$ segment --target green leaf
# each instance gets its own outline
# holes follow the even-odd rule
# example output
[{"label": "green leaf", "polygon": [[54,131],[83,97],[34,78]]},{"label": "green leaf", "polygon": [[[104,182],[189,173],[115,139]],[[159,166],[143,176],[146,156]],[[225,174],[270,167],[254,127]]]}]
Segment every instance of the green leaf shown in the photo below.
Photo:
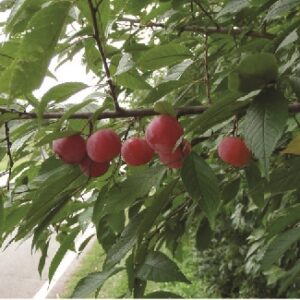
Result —
[{"label": "green leaf", "polygon": [[284,277],[281,281],[280,283],[279,294],[280,295],[284,292],[285,292],[287,288],[294,284],[296,279],[300,272],[300,259],[293,264],[294,266],[288,271],[286,273]]},{"label": "green leaf", "polygon": [[64,240],[51,262],[49,269],[48,278],[49,276],[49,279],[50,283],[52,279],[55,272],[57,268],[61,262],[63,258],[67,252],[71,247],[74,243],[74,241],[77,235],[79,234],[80,230],[79,228],[74,228],[71,233],[70,232]]},{"label": "green leaf", "polygon": [[276,58],[273,54],[269,53],[258,53],[246,56],[241,62],[237,68],[229,76],[228,82],[228,86],[230,90],[239,92],[246,93],[263,88],[267,84],[276,80],[278,75],[278,66]]},{"label": "green leaf", "polygon": [[290,207],[289,208],[281,209],[278,214],[277,214],[270,220],[269,221],[267,225],[267,232],[272,236],[278,234],[289,226],[291,226],[297,223],[300,219],[300,205],[297,204]]},{"label": "green leaf", "polygon": [[160,190],[151,204],[151,206],[145,210],[144,218],[139,226],[138,233],[139,237],[142,238],[143,233],[149,232],[152,226],[155,222],[157,218],[164,208],[168,205],[169,201],[170,198],[178,180],[173,180],[165,187],[161,190]]},{"label": "green leaf", "polygon": [[171,259],[161,252],[157,251],[152,251],[147,254],[145,261],[138,267],[136,275],[139,279],[146,281],[148,280],[156,282],[173,282],[175,281],[180,282],[191,283],[184,275],[177,266]]},{"label": "green leaf", "polygon": [[190,195],[199,205],[209,220],[212,227],[214,227],[215,218],[217,214],[220,203],[220,199],[219,186],[217,178],[214,173],[210,167],[200,156],[193,152],[185,159],[181,172],[182,180],[185,186],[187,191]]},{"label": "green leaf", "polygon": [[91,295],[101,288],[107,279],[124,269],[122,268],[112,268],[107,270],[103,270],[102,272],[98,272],[92,273],[81,279],[76,286],[72,295],[72,298],[90,298]]},{"label": "green leaf", "polygon": [[222,187],[222,198],[224,201],[226,203],[230,201],[234,200],[238,193],[240,188],[240,178],[237,178],[232,181],[224,183],[224,184]]},{"label": "green leaf", "polygon": [[49,248],[50,241],[48,241],[44,246],[41,251],[42,252],[41,254],[41,258],[40,258],[38,267],[39,275],[42,276],[42,274],[45,264],[48,252],[48,248]]},{"label": "green leaf", "polygon": [[226,14],[231,14],[236,13],[247,7],[249,7],[250,3],[250,0],[231,0],[226,3],[226,4],[222,9],[217,15],[217,19],[218,18]]},{"label": "green leaf", "polygon": [[279,0],[271,6],[265,18],[265,19],[267,22],[274,19],[275,18],[290,11],[296,7],[299,7],[300,3],[300,0]]},{"label": "green leaf", "polygon": [[261,176],[260,171],[257,165],[253,162],[252,162],[245,167],[246,180],[247,180],[248,187],[249,193],[254,203],[259,207],[263,207],[265,203],[264,198],[264,190],[263,179]]},{"label": "green leaf", "polygon": [[165,81],[163,82],[171,81],[175,81],[180,80],[181,77],[186,70],[192,65],[194,61],[190,59],[188,59],[170,68],[166,76],[163,80]]},{"label": "green leaf", "polygon": [[277,168],[272,172],[270,176],[270,180],[267,186],[266,185],[266,190],[272,193],[273,194],[285,192],[290,190],[294,190],[299,188],[300,174],[299,175],[300,163],[300,159],[296,158],[288,161],[287,161],[285,165],[279,168]]},{"label": "green leaf", "polygon": [[63,122],[67,120],[69,118],[75,113],[79,111],[83,108],[87,106],[95,101],[94,99],[90,99],[92,100],[87,100],[77,104],[73,105],[68,109],[65,111],[63,116],[58,120],[56,124],[56,128],[59,129],[62,127]]},{"label": "green leaf", "polygon": [[106,260],[103,267],[105,270],[110,269],[114,266],[121,261],[121,260],[132,248],[136,242],[137,240],[137,234],[139,225],[143,219],[144,215],[145,214],[141,213],[134,217],[125,228],[119,238],[116,242],[109,250],[106,257]]},{"label": "green leaf", "polygon": [[28,25],[26,33],[21,44],[15,60],[11,64],[2,74],[0,78],[0,91],[7,92],[14,96],[26,94],[31,92],[40,86],[45,76],[56,45],[62,30],[70,8],[70,1],[60,1],[58,2],[54,2],[38,11],[32,18]]},{"label": "green leaf", "polygon": [[66,100],[70,97],[88,87],[86,84],[79,82],[66,82],[68,83],[63,83],[55,86],[49,89],[43,96],[41,100],[40,104],[38,108],[38,113],[40,117],[41,117],[45,110],[48,104],[52,101],[56,103],[58,103],[62,102]]},{"label": "green leaf", "polygon": [[268,269],[281,258],[284,253],[290,248],[290,246],[300,239],[300,227],[296,227],[278,235],[274,238],[268,247],[263,257],[261,264],[263,270],[267,270]]},{"label": "green leaf", "polygon": [[289,78],[290,80],[291,85],[299,101],[300,101],[300,77],[293,76]]},{"label": "green leaf", "polygon": [[288,104],[281,93],[274,89],[267,89],[262,91],[259,95],[255,97],[254,101],[248,109],[245,119],[244,126],[244,135],[246,143],[249,148],[254,154],[263,164],[265,173],[268,174],[269,162],[270,157],[275,149],[276,145],[282,134],[288,118]]},{"label": "green leaf", "polygon": [[155,111],[161,114],[165,114],[173,116],[176,116],[176,112],[172,105],[167,101],[163,100],[159,100],[161,101],[157,101],[154,105],[154,111]]},{"label": "green leaf", "polygon": [[116,76],[116,82],[117,84],[133,90],[137,90],[140,89],[144,90],[151,89],[151,87],[142,77],[136,69],[132,69],[128,71],[128,72],[120,74],[121,75]]},{"label": "green leaf", "polygon": [[152,49],[148,50],[142,54],[137,62],[137,64],[141,69],[146,70],[155,70],[164,67],[168,66],[173,65],[191,57],[191,52],[183,45],[172,42],[167,44],[155,46]]},{"label": "green leaf", "polygon": [[166,172],[166,168],[162,166],[147,168],[142,168],[137,170],[124,181],[115,185],[105,197],[103,210],[107,213],[112,213],[117,211],[122,210],[130,206],[137,198],[142,197],[147,195],[152,187],[158,185]]},{"label": "green leaf", "polygon": [[249,101],[237,101],[233,98],[229,100],[227,99],[221,100],[215,103],[203,113],[199,116],[192,120],[188,126],[185,131],[187,133],[193,130],[197,129],[197,133],[200,134],[205,132],[209,129],[215,125],[220,123],[230,118],[235,114],[239,112],[249,104]]},{"label": "green leaf", "polygon": [[196,246],[198,250],[199,251],[203,251],[209,248],[213,237],[213,232],[210,227],[208,220],[205,217],[201,223],[200,223],[196,233]]},{"label": "green leaf", "polygon": [[2,243],[2,237],[5,227],[5,219],[4,202],[3,197],[4,196],[0,195],[0,246]]},{"label": "green leaf", "polygon": [[150,293],[144,296],[143,298],[158,299],[179,299],[184,297],[181,297],[181,296],[171,292],[165,291],[157,291]]},{"label": "green leaf", "polygon": [[124,54],[120,60],[118,65],[117,70],[115,74],[115,76],[120,75],[127,72],[133,68],[134,68],[135,65],[133,60],[132,59],[132,55],[129,53],[124,53]]}]

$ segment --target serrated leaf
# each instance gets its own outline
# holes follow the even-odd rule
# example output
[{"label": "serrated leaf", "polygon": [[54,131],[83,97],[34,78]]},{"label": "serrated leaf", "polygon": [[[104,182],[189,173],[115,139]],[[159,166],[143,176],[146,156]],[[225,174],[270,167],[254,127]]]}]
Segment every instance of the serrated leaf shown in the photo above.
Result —
[{"label": "serrated leaf", "polygon": [[107,279],[124,269],[122,268],[113,268],[106,270],[101,271],[103,272],[98,272],[92,273],[81,279],[76,286],[72,295],[72,298],[90,298],[90,295],[94,293],[101,288]]},{"label": "serrated leaf", "polygon": [[130,221],[123,231],[119,238],[116,242],[109,250],[107,254],[105,262],[103,267],[106,271],[106,269],[110,269],[120,262],[123,257],[132,249],[137,240],[137,233],[139,225],[141,222],[143,218],[144,214],[142,213],[130,220]]},{"label": "serrated leaf", "polygon": [[173,261],[161,252],[157,251],[150,251],[147,255],[145,260],[142,265],[138,267],[136,275],[138,278],[144,281],[165,282],[173,282],[175,281],[180,282],[191,283],[184,275]]},{"label": "serrated leaf", "polygon": [[150,207],[145,210],[144,218],[139,226],[138,230],[138,234],[141,239],[143,235],[143,234],[149,231],[159,215],[169,202],[170,197],[172,194],[172,192],[176,185],[177,181],[178,180],[173,180],[156,195]]},{"label": "serrated leaf", "polygon": [[218,18],[226,14],[231,14],[236,13],[247,7],[249,7],[250,3],[250,1],[248,0],[231,0],[226,3],[226,4],[217,15],[217,19]]},{"label": "serrated leaf", "polygon": [[31,19],[27,27],[27,31],[23,39],[15,59],[11,64],[2,74],[0,78],[0,90],[4,92],[9,92],[10,94],[15,96],[30,93],[41,85],[48,68],[49,63],[53,54],[56,45],[70,8],[70,1],[60,1],[58,2],[54,2],[38,11]]},{"label": "serrated leaf", "polygon": [[167,44],[155,46],[152,49],[148,50],[142,54],[136,64],[142,69],[147,70],[155,70],[164,67],[168,66],[173,65],[191,57],[191,53],[185,46],[172,42]]},{"label": "serrated leaf", "polygon": [[295,284],[295,279],[299,276],[300,270],[300,259],[298,259],[293,265],[293,267],[289,270],[286,273],[283,278],[280,282],[279,295],[280,295],[287,290],[286,289],[292,285],[294,282]]},{"label": "serrated leaf", "polygon": [[299,175],[300,164],[300,160],[297,158],[287,161],[284,166],[277,168],[271,173],[269,182],[267,186],[266,185],[266,190],[274,194],[279,193],[285,192],[290,190],[294,190],[299,188],[300,174]]},{"label": "serrated leaf", "polygon": [[49,102],[53,101],[56,103],[60,103],[66,100],[70,97],[88,87],[86,84],[79,82],[66,82],[68,83],[63,83],[55,86],[49,89],[43,96],[39,105],[38,110],[39,117],[41,117],[45,110]]},{"label": "serrated leaf", "polygon": [[147,195],[151,188],[158,185],[166,172],[166,168],[162,166],[149,168],[137,170],[124,181],[120,183],[115,185],[105,197],[103,210],[107,213],[112,213],[117,211],[122,210],[130,206],[137,198]]},{"label": "serrated leaf", "polygon": [[288,104],[281,93],[274,89],[265,89],[257,96],[256,96],[253,102],[248,109],[245,119],[244,128],[244,135],[246,143],[249,148],[255,156],[257,158],[262,162],[266,176],[268,174],[269,162],[270,157],[275,149],[276,145],[282,134],[288,118]]},{"label": "serrated leaf", "polygon": [[300,155],[300,135],[297,135],[288,145],[286,149],[281,152],[281,153],[286,154],[291,154]]},{"label": "serrated leaf", "polygon": [[270,220],[269,221],[267,225],[267,231],[271,236],[279,233],[288,227],[293,225],[300,220],[300,205],[294,205],[288,208],[282,209],[281,209],[278,214],[277,214]]},{"label": "serrated leaf", "polygon": [[265,18],[266,21],[269,21],[283,14],[288,12],[294,8],[300,5],[300,0],[279,0],[273,4],[270,8]]},{"label": "serrated leaf", "polygon": [[136,69],[132,69],[127,72],[124,72],[116,77],[116,82],[117,84],[133,90],[139,90],[139,89],[143,90],[147,90],[151,89],[151,87],[142,77]]},{"label": "serrated leaf", "polygon": [[71,247],[72,244],[74,244],[74,241],[77,235],[79,234],[80,230],[79,228],[76,228],[72,230],[72,232],[67,235],[67,236],[64,240],[51,262],[49,269],[48,278],[49,276],[49,278],[50,283],[56,270],[63,258],[67,252]]},{"label": "serrated leaf", "polygon": [[268,247],[265,253],[261,262],[261,265],[263,270],[267,270],[282,257],[282,256],[290,247],[293,244],[300,239],[300,227],[296,227],[278,235],[274,238]]},{"label": "serrated leaf", "polygon": [[233,97],[232,99],[227,99],[221,100],[215,103],[203,113],[190,122],[189,126],[186,128],[185,132],[187,133],[197,128],[197,133],[199,134],[203,133],[215,125],[220,123],[232,117],[232,116],[240,111],[248,105],[249,105],[249,101],[235,101]]},{"label": "serrated leaf", "polygon": [[209,220],[212,227],[214,228],[215,220],[219,207],[220,201],[219,184],[217,178],[212,170],[209,166],[200,156],[193,152],[185,159],[181,172],[181,177],[186,189],[189,194],[199,205],[202,210]]},{"label": "serrated leaf", "polygon": [[300,101],[300,77],[293,76],[289,78],[290,80],[291,85],[299,101]]},{"label": "serrated leaf", "polygon": [[164,82],[171,81],[175,81],[180,80],[181,77],[186,70],[192,65],[194,61],[190,59],[188,59],[170,68],[166,76],[163,80]]},{"label": "serrated leaf", "polygon": [[206,218],[199,224],[196,234],[196,246],[198,250],[199,251],[203,251],[209,248],[213,236],[213,232],[210,227],[209,223]]},{"label": "serrated leaf", "polygon": [[246,180],[247,180],[248,187],[249,193],[254,203],[259,207],[263,207],[265,203],[264,200],[264,190],[263,179],[261,176],[260,171],[257,165],[253,162],[252,162],[245,167]]},{"label": "serrated leaf", "polygon": [[157,101],[154,105],[154,111],[155,111],[161,114],[165,114],[173,116],[176,116],[176,112],[172,105],[167,101],[163,100],[159,100],[161,101]]}]

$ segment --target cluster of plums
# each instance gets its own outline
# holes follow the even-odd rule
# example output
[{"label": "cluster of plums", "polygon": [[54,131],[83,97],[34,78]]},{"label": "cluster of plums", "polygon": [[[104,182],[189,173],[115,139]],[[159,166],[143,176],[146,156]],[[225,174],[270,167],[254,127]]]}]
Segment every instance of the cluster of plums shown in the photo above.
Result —
[{"label": "cluster of plums", "polygon": [[[136,137],[132,137],[128,139],[122,144],[119,136],[112,129],[102,129],[93,133],[86,141],[81,135],[74,135],[58,139],[53,142],[53,150],[65,163],[72,164],[78,164],[85,175],[89,177],[98,177],[106,173],[109,168],[111,161],[121,153],[123,159],[129,166],[137,166],[146,164],[151,161],[155,153],[157,153],[161,162],[168,167],[177,169],[182,167],[184,158],[191,152],[191,145],[187,140],[183,139],[179,145],[178,144],[183,135],[184,131],[182,127],[175,117],[167,115],[158,115],[149,124],[146,129],[145,138]],[[225,137],[218,146],[218,154],[222,160],[234,166],[238,167],[246,165],[252,156],[242,139],[235,137]]]}]

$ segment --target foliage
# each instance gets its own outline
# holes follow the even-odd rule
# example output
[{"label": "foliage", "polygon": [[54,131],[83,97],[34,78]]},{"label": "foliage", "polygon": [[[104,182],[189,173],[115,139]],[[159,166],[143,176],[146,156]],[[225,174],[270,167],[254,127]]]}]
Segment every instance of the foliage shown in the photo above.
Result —
[{"label": "foliage", "polygon": [[[50,280],[67,251],[75,251],[74,240],[91,223],[96,227],[98,240],[107,254],[103,269],[82,279],[75,290],[75,294],[85,298],[92,292],[98,293],[105,280],[125,267],[128,278],[128,292],[125,296],[144,297],[148,282],[175,281],[190,282],[167,252],[174,254],[185,242],[184,235],[194,231],[196,244],[207,267],[222,296],[299,296],[299,218],[295,213],[299,196],[299,151],[296,137],[299,133],[299,78],[300,74],[299,29],[299,0],[226,0],[222,1],[146,0],[77,0],[31,0],[15,1],[5,0],[0,3],[0,11],[9,13],[8,19],[0,25],[5,35],[0,47],[0,114],[1,133],[0,146],[1,170],[8,175],[7,185],[0,190],[0,244],[32,237],[32,249],[41,252],[39,271],[43,269],[51,236],[55,235],[61,245],[52,262],[49,274]],[[80,133],[86,137],[99,128],[113,128],[123,140],[133,135],[143,135],[145,126],[156,112],[177,114],[194,149],[186,159],[181,172],[167,169],[155,158],[149,165],[136,168],[126,166],[119,158],[114,161],[108,173],[94,181],[83,176],[77,166],[63,164],[51,151],[51,142],[59,137]],[[98,80],[96,86],[75,82],[59,82],[39,98],[36,91],[47,77],[56,78],[48,64],[56,62],[58,67],[72,61],[75,55],[80,55],[87,71]],[[217,159],[216,146],[222,137],[232,134],[242,135],[253,155],[252,163],[244,169],[234,169]],[[85,99],[77,93],[83,90],[92,91]],[[77,104],[68,104],[68,100],[76,94],[78,98]],[[235,285],[225,290],[228,277]],[[216,266],[216,254],[222,261]]]}]

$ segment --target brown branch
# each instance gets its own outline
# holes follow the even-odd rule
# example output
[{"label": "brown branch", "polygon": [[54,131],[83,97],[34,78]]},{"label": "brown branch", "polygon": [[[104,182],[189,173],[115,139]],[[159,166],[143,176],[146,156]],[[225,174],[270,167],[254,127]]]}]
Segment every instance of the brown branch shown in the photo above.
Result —
[{"label": "brown branch", "polygon": [[205,74],[204,79],[206,86],[206,92],[209,105],[210,104],[212,104],[211,93],[211,89],[210,76],[209,72],[208,55],[208,35],[205,35],[205,45],[204,43],[205,51],[204,58]]},{"label": "brown branch", "polygon": [[195,2],[201,10],[211,21],[217,28],[220,28],[219,24],[217,23],[204,7],[198,0],[193,0],[193,2]]},{"label": "brown branch", "polygon": [[10,190],[10,180],[12,172],[12,170],[14,163],[12,156],[11,149],[12,144],[10,138],[10,132],[8,124],[8,122],[5,122],[5,138],[7,146],[7,154],[9,158],[9,168],[8,173],[7,186],[7,190]]},{"label": "brown branch", "polygon": [[116,87],[112,79],[107,60],[105,53],[105,51],[100,38],[100,33],[97,20],[97,16],[98,6],[96,7],[93,6],[92,0],[88,0],[88,2],[91,14],[93,25],[93,31],[94,29],[93,37],[95,40],[102,59],[103,64],[105,72],[107,78],[107,82],[109,86],[111,95],[114,102],[115,107],[116,111],[122,111],[122,109],[119,104],[118,101],[118,97],[116,91]]},{"label": "brown branch", "polygon": [[[106,119],[131,118],[133,117],[138,118],[159,115],[159,113],[150,108],[146,108],[144,109],[131,109],[119,111],[106,111],[99,115],[97,119],[99,120]],[[5,114],[16,114],[11,116],[11,120],[34,119],[38,118],[37,114],[33,112],[21,112],[11,109],[7,109],[0,106],[0,113]],[[180,107],[176,109],[177,113],[177,116],[194,115],[198,115],[206,111],[210,107],[209,105],[203,106],[194,106]],[[62,112],[50,112],[42,114],[42,119],[59,119],[65,114]],[[69,119],[89,119],[93,117],[93,113],[84,112],[82,113],[76,113],[70,116]],[[300,112],[300,103],[296,102],[289,104],[289,113],[296,113]]]},{"label": "brown branch", "polygon": [[[193,32],[207,34],[213,34],[215,33],[232,35],[233,36],[237,36],[241,34],[245,34],[245,35],[258,38],[273,39],[277,36],[276,35],[266,32],[247,31],[243,28],[233,27],[207,27],[195,25],[183,25],[185,26],[177,27],[177,30],[180,32],[186,31],[187,32]],[[125,18],[124,16],[123,18],[118,21],[121,22],[127,22],[131,24],[131,25],[135,25],[143,27],[144,27],[168,28],[167,27],[164,23],[149,22],[143,25],[139,19]]]}]

